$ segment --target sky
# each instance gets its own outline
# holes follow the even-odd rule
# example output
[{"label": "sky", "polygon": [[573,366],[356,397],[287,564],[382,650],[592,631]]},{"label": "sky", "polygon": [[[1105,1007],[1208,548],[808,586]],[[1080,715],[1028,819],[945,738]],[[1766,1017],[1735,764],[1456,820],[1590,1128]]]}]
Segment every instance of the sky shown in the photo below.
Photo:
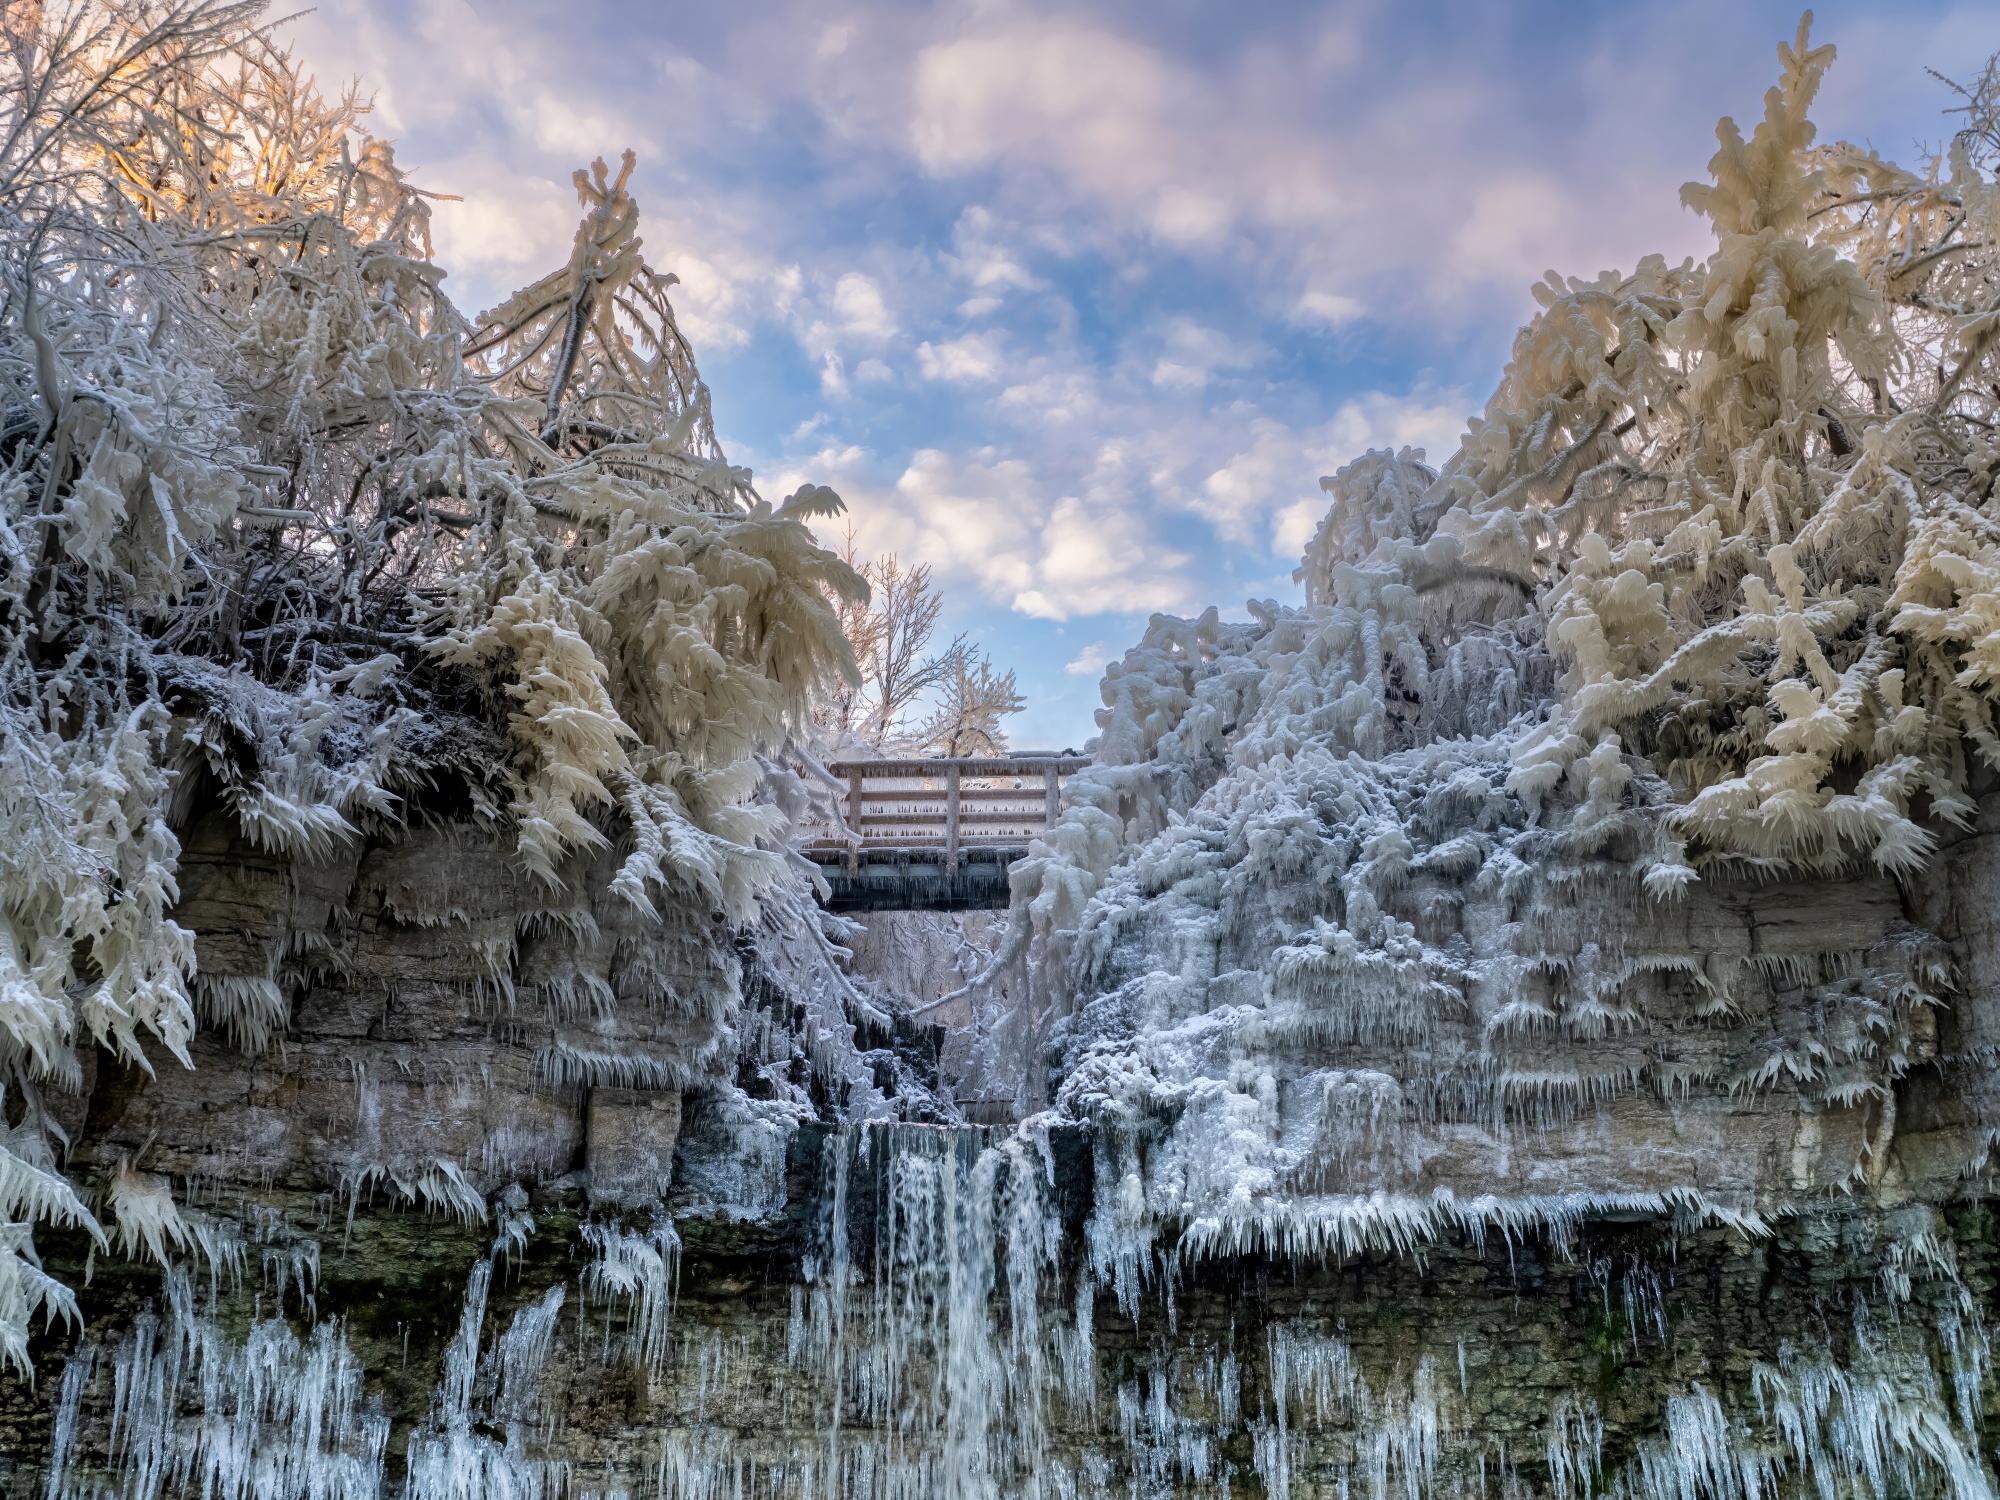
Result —
[{"label": "sky", "polygon": [[[1763,0],[1519,3],[1080,0],[1064,5],[823,0],[327,0],[285,28],[324,84],[357,78],[418,186],[465,200],[438,203],[433,234],[453,299],[476,313],[565,261],[579,215],[570,172],[631,147],[647,259],[680,278],[675,307],[710,386],[723,446],[774,500],[810,479],[847,500],[859,552],[928,564],[946,602],[945,623],[1015,671],[1029,707],[1007,725],[1020,748],[1080,747],[1092,733],[1101,666],[1138,641],[1151,612],[1243,614],[1246,599],[1301,600],[1291,572],[1326,507],[1316,481],[1372,447],[1415,445],[1442,462],[1497,380],[1537,279],[1710,253],[1706,224],[1679,206],[1679,184],[1705,176],[1720,115],[1753,123],[1799,11]],[[1815,113],[1823,139],[1853,139],[1910,165],[1949,139],[1951,92],[1926,69],[1968,80],[2000,46],[2000,5],[1876,0],[1819,7],[1813,35],[1840,52]]]}]

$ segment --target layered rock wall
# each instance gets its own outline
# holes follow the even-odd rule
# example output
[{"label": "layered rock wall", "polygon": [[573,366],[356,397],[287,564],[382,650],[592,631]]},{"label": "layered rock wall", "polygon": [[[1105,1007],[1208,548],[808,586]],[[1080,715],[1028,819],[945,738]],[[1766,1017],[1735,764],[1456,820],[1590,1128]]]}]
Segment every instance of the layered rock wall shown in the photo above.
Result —
[{"label": "layered rock wall", "polygon": [[[1884,1493],[1981,1493],[1990,1408],[1983,1329],[1994,1319],[2000,1229],[1962,1168],[1984,1142],[1975,1061],[1993,1013],[1994,834],[1981,829],[1950,847],[1927,886],[1876,881],[1713,888],[1647,922],[1660,951],[1765,967],[1771,985],[1729,1026],[1690,1028],[1689,1045],[1723,1049],[1790,999],[1786,968],[1803,955],[1874,950],[1918,917],[1947,938],[1960,990],[1896,1089],[1893,1115],[1801,1107],[1789,1096],[1679,1098],[1648,1089],[1583,1101],[1516,1140],[1466,1121],[1414,1165],[1425,1190],[1516,1172],[1528,1197],[1693,1188],[1764,1215],[1754,1230],[1601,1202],[1526,1225],[1470,1212],[1412,1242],[1235,1255],[1170,1237],[1121,1284],[1104,1145],[1090,1131],[800,1125],[748,1169],[699,1049],[671,1042],[718,990],[777,1005],[784,982],[703,913],[673,911],[643,949],[586,883],[569,922],[520,931],[506,859],[445,829],[301,869],[198,832],[188,840],[182,917],[200,933],[205,973],[284,981],[290,1016],[259,1054],[207,1036],[194,1069],[97,1066],[72,1107],[74,1168],[110,1194],[120,1173],[166,1177],[203,1244],[181,1246],[171,1273],[73,1235],[52,1243],[51,1266],[83,1282],[87,1328],[41,1341],[41,1383],[7,1385],[7,1493],[384,1494],[949,1495],[1785,1493],[1873,1451]],[[564,1079],[562,1046],[658,1062],[650,1086]],[[1636,949],[1629,908],[1583,903],[1577,922]],[[592,1033],[562,997],[601,985],[618,998]],[[1855,1173],[1872,1140],[1889,1153],[1880,1173]]]}]

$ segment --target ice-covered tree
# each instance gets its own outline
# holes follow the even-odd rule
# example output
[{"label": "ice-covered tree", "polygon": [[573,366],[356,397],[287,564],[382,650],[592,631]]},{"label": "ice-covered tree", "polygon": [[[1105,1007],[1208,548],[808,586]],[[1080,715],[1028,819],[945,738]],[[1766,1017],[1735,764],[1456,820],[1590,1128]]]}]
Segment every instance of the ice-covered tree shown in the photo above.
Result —
[{"label": "ice-covered tree", "polygon": [[998,756],[1005,753],[1007,740],[1000,720],[1025,708],[1012,671],[996,672],[990,659],[961,644],[948,657],[948,673],[939,686],[937,707],[919,728],[918,737],[923,746],[945,756]]},{"label": "ice-covered tree", "polygon": [[814,709],[814,721],[835,753],[897,754],[917,750],[949,755],[1000,754],[1006,742],[1000,719],[1022,709],[1011,670],[1003,673],[961,633],[940,651],[931,649],[945,602],[927,564],[904,565],[894,552],[868,561],[859,558],[851,524],[839,553],[869,587],[866,595],[837,601],[840,623],[859,670],[854,682],[830,677]]},{"label": "ice-covered tree", "polygon": [[[803,726],[815,691],[856,671],[835,610],[866,586],[806,528],[840,501],[812,485],[774,506],[716,448],[703,386],[659,275],[642,259],[628,154],[615,178],[601,162],[576,178],[585,211],[570,264],[475,320],[453,307],[430,255],[428,202],[365,125],[358,95],[324,96],[262,26],[262,5],[203,0],[80,0],[8,7],[0,24],[0,491],[0,1083],[17,1126],[0,1145],[0,1359],[22,1364],[28,1315],[72,1309],[32,1256],[35,1222],[97,1223],[61,1170],[44,1093],[76,1083],[78,1045],[102,1045],[137,1067],[184,1063],[198,1021],[255,1046],[283,1025],[283,998],[269,984],[201,984],[191,935],[172,922],[180,818],[219,804],[251,844],[302,859],[433,810],[501,829],[549,889],[575,878],[577,857],[625,842],[616,888],[644,912],[667,887],[742,919],[783,871],[778,810],[750,801],[765,753]],[[132,1189],[109,1196],[129,1244],[186,1244],[173,1204],[131,1172]]]},{"label": "ice-covered tree", "polygon": [[[1537,796],[1592,779],[1586,757],[1603,744],[1644,755],[1666,777],[1681,805],[1667,819],[1697,868],[1834,871],[1859,861],[1908,872],[1933,848],[1926,820],[1963,824],[1972,763],[2000,766],[1988,627],[1991,540],[1977,515],[1992,464],[1989,330],[1998,307],[1983,219],[1991,186],[1974,157],[1978,125],[1925,174],[1908,173],[1854,147],[1816,148],[1808,110],[1833,50],[1811,47],[1804,22],[1748,141],[1725,119],[1709,183],[1688,185],[1683,200],[1714,223],[1719,248],[1702,267],[1645,260],[1634,275],[1547,279],[1500,388],[1427,499],[1439,550],[1532,581],[1565,671],[1561,710],[1516,750],[1518,789]],[[1679,859],[1662,858],[1663,881],[1685,879]]]},{"label": "ice-covered tree", "polygon": [[[1830,1176],[1869,1190],[1891,1170],[1898,1078],[1938,1052],[1936,1016],[1951,983],[1941,941],[1911,921],[1877,942],[1740,962],[1707,952],[1691,924],[1774,879],[1818,878],[1829,902],[1885,875],[1918,883],[2000,772],[1993,499],[2000,279],[1995,270],[1995,73],[1962,90],[1964,128],[1938,159],[1910,172],[1856,147],[1818,144],[1808,110],[1833,55],[1800,26],[1749,136],[1723,120],[1709,180],[1683,192],[1717,235],[1707,260],[1543,281],[1495,394],[1441,466],[1412,451],[1367,453],[1322,482],[1332,503],[1300,566],[1304,607],[1252,600],[1246,622],[1160,617],[1104,678],[1094,765],[1068,782],[1062,818],[1015,868],[1008,935],[966,994],[979,1018],[989,1093],[1011,1081],[1024,1108],[1053,1105],[1099,1126],[1104,1255],[1140,1265],[1157,1230],[1220,1245],[1401,1244],[1452,1219],[1452,1191],[1529,1223],[1548,1212],[1469,1168],[1473,1140],[1510,1141],[1495,1175],[1569,1182],[1558,1132],[1618,1100],[1693,1100],[1722,1117],[1779,1094],[1805,1119],[1846,1112],[1854,1145]],[[1950,1061],[1971,1101],[1990,1098],[1991,1053],[1972,1047]],[[1609,1177],[1644,1175],[1636,1157],[1608,1165]],[[1989,1143],[2000,1112],[1974,1105]]]}]

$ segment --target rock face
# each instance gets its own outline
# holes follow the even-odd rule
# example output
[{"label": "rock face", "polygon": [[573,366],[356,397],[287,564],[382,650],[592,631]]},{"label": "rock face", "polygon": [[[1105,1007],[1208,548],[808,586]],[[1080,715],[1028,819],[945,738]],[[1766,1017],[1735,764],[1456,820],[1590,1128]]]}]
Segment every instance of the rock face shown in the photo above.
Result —
[{"label": "rock face", "polygon": [[[245,1058],[220,1031],[203,1033],[192,1070],[159,1060],[153,1073],[101,1074],[75,1160],[107,1169],[133,1156],[145,1170],[218,1188],[267,1185],[355,1201],[383,1195],[450,1211],[482,1200],[466,1183],[554,1182],[584,1165],[588,1083],[645,1082],[666,1092],[703,1071],[737,991],[734,949],[705,913],[673,912],[663,923],[641,925],[604,894],[608,871],[581,881],[573,904],[518,930],[529,903],[508,857],[490,840],[444,832],[358,848],[338,863],[309,867],[260,857],[210,824],[186,841],[179,920],[196,931],[202,985],[274,985],[291,1014],[276,1044]],[[591,997],[617,998],[619,1025],[598,1026]]]},{"label": "rock face", "polygon": [[682,1107],[682,1094],[676,1089],[638,1090],[605,1087],[589,1090],[584,1123],[585,1163],[592,1203],[643,1206],[660,1201],[671,1187],[674,1150],[678,1140]]},{"label": "rock face", "polygon": [[[1827,952],[1860,953],[1879,970],[1923,922],[1962,982],[1917,1044],[1887,1106],[1830,1107],[1711,1089],[1609,1089],[1507,1130],[1436,1125],[1417,1149],[1360,1131],[1341,1186],[1378,1201],[1454,1187],[1454,1212],[1388,1243],[1352,1223],[1292,1245],[1201,1243],[1198,1221],[1149,1247],[1119,1242],[1122,1153],[1169,1151],[1186,1117],[1108,1137],[1105,1127],[776,1126],[730,1115],[714,1064],[798,980],[700,914],[675,910],[642,942],[592,881],[581,881],[572,919],[518,932],[506,859],[442,829],[306,869],[260,858],[220,833],[189,838],[181,918],[199,933],[205,975],[283,979],[292,1004],[280,1037],[251,1056],[210,1035],[194,1069],[99,1066],[74,1112],[72,1166],[94,1181],[169,1176],[189,1234],[173,1269],[59,1240],[50,1264],[88,1282],[83,1339],[45,1338],[38,1386],[7,1385],[7,1494],[279,1495],[848,1494],[1712,1495],[1989,1493],[1986,1332],[1995,1308],[2000,1225],[1959,1171],[1986,1143],[1977,1061],[2000,1011],[1989,955],[2000,855],[1985,823],[1942,854],[1927,885],[1869,880],[1711,888],[1661,913],[1630,904],[1610,885],[1577,903],[1578,932],[1603,946],[1745,964],[1769,976],[1728,1021],[1688,1029],[1677,1061],[1704,1069],[1786,1023]],[[1481,1178],[1565,1209],[1528,1223],[1470,1201]],[[1435,892],[1413,880],[1390,905],[1435,921]],[[1242,971],[1249,954],[1221,957],[1212,984]],[[717,994],[749,1000],[735,1028]],[[598,1013],[568,998],[611,992]],[[1286,1119],[1324,1116],[1281,1098]]]}]

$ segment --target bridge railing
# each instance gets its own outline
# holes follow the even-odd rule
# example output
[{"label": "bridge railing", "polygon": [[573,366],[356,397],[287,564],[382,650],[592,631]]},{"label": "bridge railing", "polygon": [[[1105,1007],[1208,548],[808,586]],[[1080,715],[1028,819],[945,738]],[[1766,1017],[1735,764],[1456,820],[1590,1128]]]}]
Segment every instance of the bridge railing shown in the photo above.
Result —
[{"label": "bridge railing", "polygon": [[835,762],[827,768],[845,789],[839,800],[847,831],[823,829],[807,840],[805,851],[823,861],[839,857],[852,869],[876,853],[939,851],[954,872],[963,849],[1024,846],[1059,817],[1061,780],[1091,764],[1088,756],[1027,754],[993,758],[917,758]]}]

